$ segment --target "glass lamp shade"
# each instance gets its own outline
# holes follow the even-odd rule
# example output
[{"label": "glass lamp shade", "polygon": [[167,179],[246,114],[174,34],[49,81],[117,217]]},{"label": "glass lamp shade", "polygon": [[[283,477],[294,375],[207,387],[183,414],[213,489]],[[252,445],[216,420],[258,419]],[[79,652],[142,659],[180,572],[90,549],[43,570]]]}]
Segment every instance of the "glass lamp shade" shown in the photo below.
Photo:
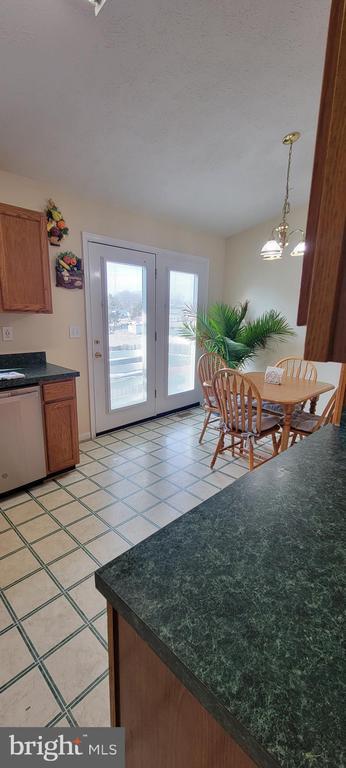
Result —
[{"label": "glass lamp shade", "polygon": [[290,255],[294,257],[299,256],[303,256],[305,251],[305,241],[303,240],[301,240],[295,247],[291,252]]},{"label": "glass lamp shade", "polygon": [[278,244],[276,240],[273,239],[266,242],[263,246],[260,253],[261,257],[265,260],[276,260],[282,258],[282,247]]}]

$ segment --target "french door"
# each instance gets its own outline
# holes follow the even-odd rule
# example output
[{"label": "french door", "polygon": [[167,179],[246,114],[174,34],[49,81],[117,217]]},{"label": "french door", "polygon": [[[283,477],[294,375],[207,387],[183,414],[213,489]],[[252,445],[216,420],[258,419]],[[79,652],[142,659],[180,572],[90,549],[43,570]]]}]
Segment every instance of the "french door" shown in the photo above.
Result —
[{"label": "french door", "polygon": [[91,240],[88,235],[89,293],[88,313],[90,374],[92,381],[96,433],[127,424],[197,402],[200,396],[196,375],[196,343],[183,337],[181,331],[186,307],[196,308],[207,303],[208,260],[176,253],[149,251]]}]

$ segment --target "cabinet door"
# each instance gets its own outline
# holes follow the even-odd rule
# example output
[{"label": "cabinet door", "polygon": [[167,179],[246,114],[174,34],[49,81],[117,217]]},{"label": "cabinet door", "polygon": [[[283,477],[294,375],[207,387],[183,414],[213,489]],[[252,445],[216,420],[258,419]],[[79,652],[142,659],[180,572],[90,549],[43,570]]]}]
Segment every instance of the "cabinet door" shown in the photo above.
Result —
[{"label": "cabinet door", "polygon": [[20,311],[52,313],[52,304],[49,265],[48,246],[45,214],[37,211],[32,211],[11,206],[0,204],[0,310],[16,312]]},{"label": "cabinet door", "polygon": [[49,473],[56,472],[73,466],[79,462],[78,429],[76,399],[71,399],[53,403],[46,403],[44,407],[46,432],[47,459],[48,469]]}]

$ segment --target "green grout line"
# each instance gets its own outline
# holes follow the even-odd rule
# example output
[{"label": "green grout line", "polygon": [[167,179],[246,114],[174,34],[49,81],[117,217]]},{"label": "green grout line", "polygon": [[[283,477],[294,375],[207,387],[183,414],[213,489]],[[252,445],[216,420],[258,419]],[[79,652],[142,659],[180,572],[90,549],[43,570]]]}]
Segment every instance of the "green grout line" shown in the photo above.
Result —
[{"label": "green grout line", "polygon": [[[89,480],[98,486],[98,490],[103,490],[113,495],[111,491],[97,482],[97,475],[112,468],[102,460],[109,458],[109,455],[100,459],[95,459],[86,452],[91,461],[95,460],[103,466],[96,475],[88,476],[83,473],[82,466],[75,468],[83,477],[66,486],[59,482],[59,476],[52,479],[58,486],[38,496],[34,496],[29,489],[25,491],[28,497],[6,510],[2,510],[3,516],[9,526],[7,530],[15,530],[23,542],[23,547],[27,548],[38,562],[39,567],[4,588],[2,599],[13,621],[10,625],[0,632],[1,637],[15,627],[19,631],[33,658],[33,663],[5,684],[5,689],[9,688],[31,670],[37,667],[45,679],[61,710],[48,725],[52,725],[65,717],[71,725],[78,725],[70,709],[76,706],[109,674],[106,670],[71,702],[67,703],[43,663],[58,650],[87,628],[89,628],[103,647],[107,649],[107,642],[93,623],[105,614],[105,608],[101,610],[90,619],[84,612],[70,592],[93,576],[93,574],[87,574],[73,584],[64,587],[49,569],[49,567],[32,547],[32,545],[49,537],[61,530],[66,531],[76,544],[76,548],[68,553],[64,553],[50,562],[49,566],[59,561],[68,555],[81,550],[93,560],[97,568],[101,565],[100,561],[84,546],[102,537],[111,531],[115,533],[131,546],[133,542],[129,541],[118,528],[137,517],[149,521],[145,513],[162,503],[169,505],[169,497],[165,499],[156,496],[157,502],[146,511],[140,512],[131,506],[130,500],[132,494],[147,490],[128,477],[125,478],[137,485],[137,490],[122,499],[116,497],[105,507],[99,510],[91,510],[83,501],[83,497],[76,497],[73,493],[72,486],[77,482]],[[61,595],[65,597],[81,619],[82,625],[46,652],[40,655],[25,631],[22,622],[47,606],[55,602]],[[159,442],[154,443],[154,438],[145,441],[145,433],[140,433],[143,437],[143,442],[135,446],[127,443],[128,448],[123,448],[121,453],[113,452],[101,443],[97,445],[110,451],[110,455],[124,459],[123,463],[133,460],[135,466],[137,458],[141,460],[144,456],[167,450],[173,454],[172,458],[180,452],[187,439],[194,446],[193,438],[190,429],[184,430],[183,420],[192,421],[192,416],[186,416],[181,420],[176,416],[169,418],[170,424],[169,434],[161,433],[157,430]],[[19,619],[5,593],[10,587],[23,581],[41,570],[45,572],[58,588],[59,592],[47,601],[26,614]],[[58,524],[58,528],[32,542],[28,542],[20,531],[20,526],[42,516],[44,514],[48,514],[52,520]],[[81,543],[69,528],[74,524],[91,515],[101,521],[107,529],[86,542]],[[15,507],[19,507],[29,500],[34,500],[42,510],[42,514],[35,516],[16,525],[7,515]],[[103,519],[100,513],[113,503],[123,503],[134,513],[126,520],[116,526]],[[66,506],[73,501],[77,501],[85,509],[85,515],[65,525],[54,515],[55,511]],[[42,496],[47,496],[62,489],[71,497],[71,502],[66,502],[55,509],[48,510],[40,500]],[[177,485],[164,476],[156,475],[158,481],[172,482],[178,492],[187,492],[191,494],[190,490],[194,483],[186,488]],[[133,473],[140,472],[147,470],[155,472],[151,467],[147,468],[139,463]],[[152,442],[156,446],[149,451],[140,450],[147,442]],[[139,454],[134,457],[130,455],[124,456],[123,451],[139,451]],[[194,457],[190,463],[204,463],[200,452],[198,458]],[[166,425],[168,421],[161,419],[156,419],[158,426]],[[198,433],[200,425],[194,417],[196,425],[191,431]],[[155,431],[155,426],[152,420],[146,431]],[[181,440],[174,441],[175,431],[181,436]],[[161,527],[148,518],[151,524],[159,530]],[[5,555],[1,559],[21,550],[22,547]],[[207,481],[196,476],[195,482]],[[170,443],[175,444],[176,450],[169,448]],[[197,504],[203,502],[199,497],[195,497]],[[179,472],[180,468],[173,465],[174,471]],[[159,463],[169,461],[155,456],[160,459]],[[171,506],[173,510],[181,514],[180,511]],[[217,494],[218,488],[211,485]],[[121,463],[118,471],[121,475]],[[80,448],[83,454],[83,443]],[[126,438],[120,442],[126,443]],[[182,444],[177,449],[177,443]],[[116,465],[114,471],[117,472]]]}]

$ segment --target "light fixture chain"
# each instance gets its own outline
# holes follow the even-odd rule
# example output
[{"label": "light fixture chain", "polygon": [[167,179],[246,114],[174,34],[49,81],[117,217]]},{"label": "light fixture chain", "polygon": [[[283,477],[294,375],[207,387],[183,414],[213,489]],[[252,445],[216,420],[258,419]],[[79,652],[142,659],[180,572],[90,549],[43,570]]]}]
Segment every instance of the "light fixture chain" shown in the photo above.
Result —
[{"label": "light fixture chain", "polygon": [[286,186],[285,197],[282,211],[283,215],[283,221],[286,222],[286,218],[290,211],[289,194],[289,184],[291,164],[292,155],[293,147],[293,143],[290,141],[289,150],[286,181]]}]

